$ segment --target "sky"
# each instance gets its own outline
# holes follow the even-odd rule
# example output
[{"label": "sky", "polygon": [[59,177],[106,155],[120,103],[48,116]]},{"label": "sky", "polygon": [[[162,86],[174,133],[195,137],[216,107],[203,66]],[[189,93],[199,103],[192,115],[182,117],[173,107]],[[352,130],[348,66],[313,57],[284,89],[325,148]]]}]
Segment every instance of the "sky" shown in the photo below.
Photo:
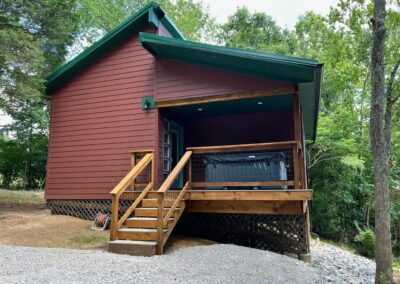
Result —
[{"label": "sky", "polygon": [[[277,22],[279,26],[293,29],[298,17],[308,11],[313,11],[318,14],[325,15],[329,12],[329,7],[337,4],[340,0],[246,0],[202,0],[209,8],[210,14],[216,19],[218,23],[222,23],[226,22],[229,15],[233,14],[237,7],[247,6],[251,12],[257,11],[266,13],[273,17]],[[0,110],[0,126],[11,122],[10,118],[5,115]]]},{"label": "sky", "polygon": [[265,12],[274,18],[280,26],[290,28],[288,29],[293,29],[298,17],[308,11],[313,11],[318,14],[326,15],[329,11],[330,6],[335,6],[340,0],[203,0],[203,3],[209,6],[209,11],[212,16],[215,17],[218,23],[226,22],[229,15],[233,14],[237,7],[247,6],[248,9],[252,12],[256,11],[261,12]]}]

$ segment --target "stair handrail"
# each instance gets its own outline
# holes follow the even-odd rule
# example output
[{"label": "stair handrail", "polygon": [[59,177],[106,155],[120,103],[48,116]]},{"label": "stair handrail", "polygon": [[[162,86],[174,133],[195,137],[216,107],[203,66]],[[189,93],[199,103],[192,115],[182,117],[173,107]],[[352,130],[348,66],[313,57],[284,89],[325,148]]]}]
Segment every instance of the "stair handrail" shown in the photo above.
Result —
[{"label": "stair handrail", "polygon": [[[190,187],[191,181],[190,177],[183,187],[171,206],[165,216],[163,216],[164,207],[163,203],[165,193],[170,189],[173,184],[175,180],[183,170],[185,166],[191,159],[192,151],[186,151],[186,152],[171,172],[167,178],[158,190],[157,201],[157,254],[162,254],[164,242],[163,238],[164,228],[168,222],[169,219],[172,215],[185,194]],[[173,227],[169,229],[173,231]],[[190,172],[188,176],[191,176]]]},{"label": "stair handrail", "polygon": [[164,192],[164,193],[169,190],[175,180],[182,171],[184,168],[184,167],[190,159],[192,154],[192,151],[186,151],[186,152],[182,157],[178,163],[171,172],[168,176],[167,178],[161,186],[158,191],[160,192]]},{"label": "stair handrail", "polygon": [[[167,178],[160,188],[159,191],[164,193],[168,191],[172,185],[175,180],[182,171],[187,163],[191,160],[192,151],[187,151],[182,157],[171,173]],[[168,211],[166,215],[163,219],[163,227],[167,224],[168,220],[172,215],[175,209],[180,202],[187,190],[189,189],[191,181],[189,179],[182,188],[179,194]]]},{"label": "stair handrail", "polygon": [[152,173],[151,178],[149,182],[138,197],[135,200],[131,206],[127,210],[121,218],[122,219],[118,220],[119,208],[119,199],[122,194],[129,186],[142,172],[148,165],[150,162],[154,168],[154,153],[147,153],[128,173],[114,188],[110,193],[112,196],[112,213],[110,231],[110,240],[112,241],[116,239],[117,232],[120,227],[135,209],[146,195],[148,191],[152,189],[154,184],[154,178]]}]

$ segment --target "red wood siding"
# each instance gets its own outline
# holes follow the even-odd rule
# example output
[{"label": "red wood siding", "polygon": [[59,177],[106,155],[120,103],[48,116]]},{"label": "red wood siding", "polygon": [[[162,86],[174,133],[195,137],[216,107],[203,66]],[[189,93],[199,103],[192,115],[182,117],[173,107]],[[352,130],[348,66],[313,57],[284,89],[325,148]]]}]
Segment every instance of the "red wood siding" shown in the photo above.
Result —
[{"label": "red wood siding", "polygon": [[[154,149],[157,145],[155,136],[158,131],[156,124],[156,110],[144,112],[141,108],[141,98],[145,96],[152,96],[154,92],[154,57],[140,46],[137,34],[120,45],[81,72],[74,78],[53,94],[49,149],[47,169],[46,198],[51,199],[95,199],[110,198],[109,193],[112,189],[130,169],[130,158],[128,150],[133,149]],[[158,32],[153,28],[145,28],[144,32]]]},{"label": "red wood siding", "polygon": [[214,95],[235,93],[239,92],[248,91],[266,90],[281,87],[289,86],[289,84],[283,82],[267,80],[265,79],[220,71],[213,69],[167,60],[157,59],[156,66],[157,71],[156,86],[156,99],[160,101],[165,100],[188,98]]},{"label": "red wood siding", "polygon": [[209,146],[260,143],[293,140],[293,113],[289,110],[279,111],[263,112],[202,118],[185,121],[184,125],[185,147]]}]

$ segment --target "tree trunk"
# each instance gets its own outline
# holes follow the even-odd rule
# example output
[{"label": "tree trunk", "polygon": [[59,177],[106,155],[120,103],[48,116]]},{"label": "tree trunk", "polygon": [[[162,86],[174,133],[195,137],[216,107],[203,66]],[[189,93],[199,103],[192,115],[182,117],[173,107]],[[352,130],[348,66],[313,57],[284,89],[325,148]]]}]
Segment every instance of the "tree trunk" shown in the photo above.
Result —
[{"label": "tree trunk", "polygon": [[389,160],[390,141],[386,141],[384,117],[385,115],[385,103],[387,99],[385,95],[384,58],[385,36],[385,27],[386,13],[385,0],[374,0],[374,14],[372,22],[373,26],[371,60],[371,66],[372,70],[371,75],[372,86],[371,103],[370,128],[370,135],[373,161],[375,196],[375,220],[376,242],[376,274],[375,283],[389,283],[393,282],[392,260],[390,221],[390,205],[388,184],[389,168]]}]

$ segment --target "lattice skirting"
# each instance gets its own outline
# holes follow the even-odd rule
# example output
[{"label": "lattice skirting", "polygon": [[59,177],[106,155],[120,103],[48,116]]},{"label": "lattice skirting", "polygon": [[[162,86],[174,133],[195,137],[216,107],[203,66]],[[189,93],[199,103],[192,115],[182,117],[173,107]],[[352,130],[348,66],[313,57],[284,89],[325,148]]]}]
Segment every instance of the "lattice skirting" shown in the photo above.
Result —
[{"label": "lattice skirting", "polygon": [[269,250],[281,253],[287,252],[288,253],[302,254],[307,253],[307,243],[305,227],[306,218],[305,215],[273,215],[251,214],[233,214],[201,213],[185,213],[179,222],[176,230],[182,233],[212,240],[224,243],[231,243],[260,249]]},{"label": "lattice skirting", "polygon": [[[47,205],[50,209],[52,214],[57,215],[65,215],[77,217],[83,219],[89,220],[93,220],[98,212],[107,213],[111,213],[111,200],[47,200]],[[126,211],[128,207],[132,204],[132,200],[120,200],[120,208],[122,213]]]},{"label": "lattice skirting", "polygon": [[[274,215],[252,214],[228,214],[206,213],[184,213],[174,231],[179,233],[191,235],[212,240],[223,243],[230,243],[283,253],[286,252],[300,254],[307,253],[307,243],[305,227],[305,215]],[[47,205],[51,210],[52,214],[59,215],[67,215],[89,220],[93,220],[98,212],[111,213],[111,200],[47,200]],[[132,200],[126,200],[122,199],[120,202],[120,217],[127,209],[132,204]]]}]

